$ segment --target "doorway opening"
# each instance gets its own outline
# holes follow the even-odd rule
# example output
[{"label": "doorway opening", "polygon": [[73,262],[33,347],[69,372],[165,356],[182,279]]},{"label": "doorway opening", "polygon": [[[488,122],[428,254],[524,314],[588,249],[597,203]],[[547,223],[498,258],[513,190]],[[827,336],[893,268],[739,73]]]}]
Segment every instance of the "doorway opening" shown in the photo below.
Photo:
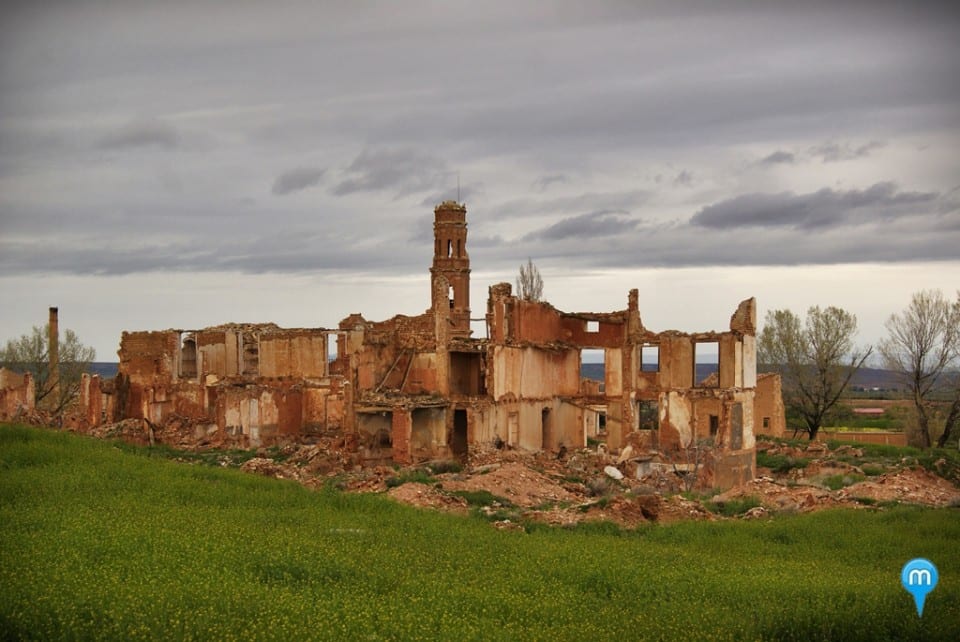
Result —
[{"label": "doorway opening", "polygon": [[465,409],[455,409],[454,416],[453,431],[450,446],[453,455],[458,458],[465,459],[468,453],[467,430],[467,414]]},{"label": "doorway opening", "polygon": [[541,447],[544,451],[551,449],[553,437],[551,410],[548,408],[544,408],[541,413],[541,431],[542,443]]}]

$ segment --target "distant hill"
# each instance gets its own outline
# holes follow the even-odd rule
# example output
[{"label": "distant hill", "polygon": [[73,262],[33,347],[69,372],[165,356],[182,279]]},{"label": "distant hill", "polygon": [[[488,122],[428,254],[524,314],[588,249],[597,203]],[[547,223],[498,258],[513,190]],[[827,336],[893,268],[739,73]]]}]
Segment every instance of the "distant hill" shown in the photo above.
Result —
[{"label": "distant hill", "polygon": [[[869,391],[874,389],[879,390],[897,390],[903,387],[903,382],[894,371],[878,368],[874,368],[862,367],[856,372],[851,381],[849,389],[854,391],[861,390]],[[758,364],[757,368],[758,372],[768,372],[773,369],[762,364]]]},{"label": "distant hill", "polygon": [[114,362],[92,362],[89,371],[89,373],[99,375],[103,379],[107,379],[115,377],[117,373],[119,364]]},{"label": "distant hill", "polygon": [[[851,383],[851,387],[865,390],[871,390],[875,388],[883,390],[898,389],[902,385],[893,371],[875,368],[861,368],[854,377]],[[119,364],[115,362],[95,362],[91,364],[90,373],[99,375],[103,379],[113,378],[117,373]],[[604,380],[604,365],[600,363],[583,363],[581,369],[581,377],[600,381]],[[716,364],[697,364],[697,380],[701,381],[711,373],[716,371]],[[772,369],[759,363],[757,372],[767,372]]]},{"label": "distant hill", "polygon": [[[604,364],[600,363],[582,363],[581,370],[581,378],[585,378],[600,381],[604,381]],[[696,378],[698,383],[717,370],[717,364],[697,364],[696,369]]]},{"label": "distant hill", "polygon": [[[98,375],[103,379],[111,378],[115,377],[118,371],[118,363],[112,362],[92,362],[88,371],[89,373]],[[12,369],[19,372],[22,369],[14,367]]]},{"label": "distant hill", "polygon": [[[901,388],[902,384],[893,371],[876,368],[860,368],[853,378],[850,385],[852,389],[869,390],[877,389],[882,390],[893,390]],[[604,380],[604,366],[600,363],[583,363],[581,369],[581,377],[596,380]],[[696,375],[697,381],[701,381],[711,373],[716,371],[716,364],[697,364],[697,371]],[[757,369],[758,373],[772,371],[770,367],[758,364]]]}]

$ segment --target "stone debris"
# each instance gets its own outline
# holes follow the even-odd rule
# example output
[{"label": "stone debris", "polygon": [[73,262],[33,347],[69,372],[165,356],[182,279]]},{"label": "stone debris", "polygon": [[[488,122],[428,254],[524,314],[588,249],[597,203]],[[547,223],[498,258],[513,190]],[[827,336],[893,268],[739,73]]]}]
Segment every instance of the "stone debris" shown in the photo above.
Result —
[{"label": "stone debris", "polygon": [[614,466],[605,466],[604,469],[604,473],[611,478],[615,480],[622,480],[624,476],[622,472]]},{"label": "stone debris", "polygon": [[895,501],[922,504],[930,506],[945,507],[960,504],[960,490],[948,481],[922,468],[917,467],[905,469],[879,476],[875,478],[854,484],[837,492],[838,497],[847,498],[866,498],[878,501]]}]

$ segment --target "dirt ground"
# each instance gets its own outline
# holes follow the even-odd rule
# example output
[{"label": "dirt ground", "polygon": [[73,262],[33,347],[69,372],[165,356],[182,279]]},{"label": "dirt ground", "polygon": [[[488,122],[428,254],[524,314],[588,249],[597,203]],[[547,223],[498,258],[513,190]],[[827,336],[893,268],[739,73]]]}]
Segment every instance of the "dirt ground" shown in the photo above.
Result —
[{"label": "dirt ground", "polygon": [[[465,514],[475,509],[488,517],[496,528],[519,528],[522,521],[536,521],[563,527],[591,520],[607,520],[629,528],[650,522],[667,523],[683,520],[726,520],[721,514],[748,519],[838,507],[882,509],[893,502],[939,507],[960,506],[960,489],[947,480],[906,460],[879,468],[875,461],[865,461],[862,469],[858,463],[863,451],[847,445],[832,451],[823,443],[813,443],[804,449],[761,441],[757,447],[769,454],[806,460],[806,466],[778,474],[759,467],[757,479],[714,496],[703,490],[681,494],[686,487],[684,477],[665,464],[638,478],[636,458],[618,463],[616,455],[590,450],[575,451],[563,456],[492,450],[473,453],[469,461],[455,472],[441,472],[452,468],[452,462],[431,462],[408,468],[352,466],[341,455],[317,446],[290,446],[245,462],[243,470],[273,477],[292,479],[314,488],[331,482],[345,491],[383,493],[395,500],[422,508]],[[837,480],[844,486],[832,491],[826,481]]]}]

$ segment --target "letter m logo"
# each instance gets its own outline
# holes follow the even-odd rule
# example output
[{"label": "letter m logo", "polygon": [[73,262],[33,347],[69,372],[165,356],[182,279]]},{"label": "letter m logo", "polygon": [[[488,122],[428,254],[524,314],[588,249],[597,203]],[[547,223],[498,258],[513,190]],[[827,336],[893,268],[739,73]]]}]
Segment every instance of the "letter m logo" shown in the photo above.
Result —
[{"label": "letter m logo", "polygon": [[911,587],[917,585],[928,586],[932,583],[932,579],[930,571],[925,569],[912,569],[908,575],[908,583]]}]

